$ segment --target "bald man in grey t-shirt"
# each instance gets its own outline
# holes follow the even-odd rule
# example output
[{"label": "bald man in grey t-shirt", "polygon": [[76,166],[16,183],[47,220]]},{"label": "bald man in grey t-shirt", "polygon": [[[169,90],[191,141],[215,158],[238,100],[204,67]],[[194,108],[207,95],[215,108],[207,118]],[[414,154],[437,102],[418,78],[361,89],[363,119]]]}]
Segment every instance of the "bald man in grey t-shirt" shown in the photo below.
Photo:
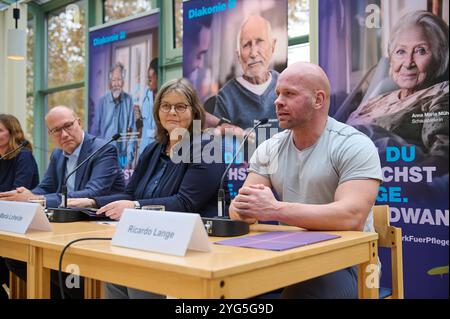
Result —
[{"label": "bald man in grey t-shirt", "polygon": [[[330,92],[330,86],[327,76],[319,66],[308,63],[297,63],[288,67],[279,77],[276,90],[278,97],[275,104],[280,127],[287,130],[279,133],[259,147],[250,162],[250,172],[238,195],[230,205],[230,218],[243,220],[249,222],[276,220],[287,225],[296,226],[311,230],[363,231],[373,231],[373,221],[371,211],[376,199],[382,178],[380,161],[377,150],[369,138],[355,129],[328,117]],[[287,298],[357,298],[357,276],[355,268],[352,267],[285,288],[282,295]],[[278,201],[272,193],[272,188],[280,196]]]},{"label": "bald man in grey t-shirt", "polygon": [[[372,141],[365,135],[352,127],[337,121],[332,118],[328,118],[325,130],[316,143],[310,147],[300,150],[295,147],[291,130],[287,130],[276,135],[262,144],[257,150],[251,159],[249,172],[268,178],[272,188],[279,196],[282,201],[292,203],[301,203],[317,205],[328,204],[334,201],[335,192],[339,185],[352,180],[382,180],[380,161],[377,151]],[[372,213],[370,212],[364,226],[364,231],[374,231]],[[334,229],[331,225],[328,229]]]}]

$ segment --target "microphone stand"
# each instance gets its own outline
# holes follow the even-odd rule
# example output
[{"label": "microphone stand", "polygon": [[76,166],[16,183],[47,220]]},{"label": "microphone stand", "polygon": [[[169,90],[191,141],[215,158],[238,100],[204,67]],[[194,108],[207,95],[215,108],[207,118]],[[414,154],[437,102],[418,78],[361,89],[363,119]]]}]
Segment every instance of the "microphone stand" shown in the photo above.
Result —
[{"label": "microphone stand", "polygon": [[220,188],[218,191],[218,217],[222,217],[224,216],[225,206],[225,191],[223,187],[223,185],[226,175],[236,159],[240,152],[243,147],[251,134],[252,133],[260,126],[267,123],[269,119],[261,119],[263,120],[259,120],[257,124],[251,129],[249,133],[245,135],[243,140],[239,146],[232,160],[228,165],[225,170],[222,176],[220,184]]},{"label": "microphone stand", "polygon": [[231,162],[227,166],[222,176],[220,183],[220,187],[218,191],[218,216],[214,218],[203,217],[202,219],[205,225],[208,235],[220,237],[227,237],[240,236],[249,233],[249,225],[243,221],[231,220],[228,216],[224,216],[225,206],[225,191],[223,185],[226,176],[229,170],[235,161],[245,143],[248,139],[251,133],[253,133],[258,127],[267,123],[269,119],[261,119],[250,131],[244,138],[236,152]]}]

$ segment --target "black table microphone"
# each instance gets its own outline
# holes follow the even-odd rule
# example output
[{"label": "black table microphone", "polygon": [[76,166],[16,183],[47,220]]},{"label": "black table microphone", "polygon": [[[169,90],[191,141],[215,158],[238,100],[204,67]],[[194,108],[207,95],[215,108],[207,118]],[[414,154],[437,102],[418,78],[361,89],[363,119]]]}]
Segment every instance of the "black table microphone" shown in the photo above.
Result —
[{"label": "black table microphone", "polygon": [[213,218],[203,217],[202,219],[205,225],[207,231],[210,236],[225,237],[230,237],[244,235],[249,232],[249,228],[248,224],[242,221],[232,220],[227,216],[224,216],[225,204],[225,198],[224,181],[227,174],[249,137],[258,127],[267,123],[269,119],[265,118],[258,121],[254,127],[245,135],[231,162],[227,166],[222,176],[220,183],[220,187],[218,191],[218,216]]},{"label": "black table microphone", "polygon": [[30,143],[26,140],[24,141],[16,148],[0,157],[0,160],[2,160],[6,158],[10,155],[23,148],[24,147],[28,146],[29,144]]},{"label": "black table microphone", "polygon": [[48,208],[48,212],[53,216],[53,222],[70,222],[82,220],[86,217],[88,217],[86,214],[86,209],[82,209],[70,208],[67,207],[67,181],[77,170],[91,159],[107,146],[111,143],[117,140],[121,137],[121,133],[117,133],[106,143],[96,150],[73,169],[66,177],[63,181],[61,188],[61,202],[60,207],[56,208]]}]

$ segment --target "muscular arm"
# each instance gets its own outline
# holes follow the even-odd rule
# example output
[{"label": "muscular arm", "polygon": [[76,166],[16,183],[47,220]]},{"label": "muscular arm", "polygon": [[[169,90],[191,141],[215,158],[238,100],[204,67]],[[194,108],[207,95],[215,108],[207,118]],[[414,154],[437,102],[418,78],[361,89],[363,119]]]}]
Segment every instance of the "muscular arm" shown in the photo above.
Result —
[{"label": "muscular arm", "polygon": [[378,191],[379,182],[375,180],[353,180],[341,184],[337,189],[335,195],[334,202],[324,205],[313,205],[293,203],[281,203],[279,210],[275,212],[276,219],[286,224],[300,227],[312,230],[345,230],[362,231],[369,212],[375,202]]},{"label": "muscular arm", "polygon": [[380,181],[370,179],[366,180],[351,180],[340,185],[335,192],[334,202],[322,205],[316,205],[297,203],[290,203],[277,201],[268,187],[250,187],[244,186],[240,191],[233,203],[233,214],[241,219],[248,220],[259,220],[263,221],[276,220],[288,225],[295,226],[312,230],[345,230],[362,231],[369,212],[375,201],[378,192],[379,182]]}]

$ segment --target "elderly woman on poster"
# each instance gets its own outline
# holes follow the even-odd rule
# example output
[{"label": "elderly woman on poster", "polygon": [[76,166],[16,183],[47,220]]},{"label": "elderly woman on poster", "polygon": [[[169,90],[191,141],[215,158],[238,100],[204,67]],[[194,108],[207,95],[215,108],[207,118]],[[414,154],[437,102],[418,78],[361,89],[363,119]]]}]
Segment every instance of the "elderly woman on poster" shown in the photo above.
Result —
[{"label": "elderly woman on poster", "polygon": [[[400,89],[374,98],[361,105],[349,116],[347,123],[361,128],[365,126],[365,131],[375,142],[378,138],[378,146],[383,149],[387,145],[406,145],[410,144],[416,146],[416,157],[420,162],[424,161],[442,168],[439,163],[447,162],[449,148],[448,103],[449,86],[448,75],[449,50],[448,39],[449,28],[447,24],[440,18],[426,11],[415,11],[402,17],[394,27],[391,36],[388,49],[390,65],[390,77]],[[443,165],[447,168],[444,173],[448,173],[448,163]]]}]

